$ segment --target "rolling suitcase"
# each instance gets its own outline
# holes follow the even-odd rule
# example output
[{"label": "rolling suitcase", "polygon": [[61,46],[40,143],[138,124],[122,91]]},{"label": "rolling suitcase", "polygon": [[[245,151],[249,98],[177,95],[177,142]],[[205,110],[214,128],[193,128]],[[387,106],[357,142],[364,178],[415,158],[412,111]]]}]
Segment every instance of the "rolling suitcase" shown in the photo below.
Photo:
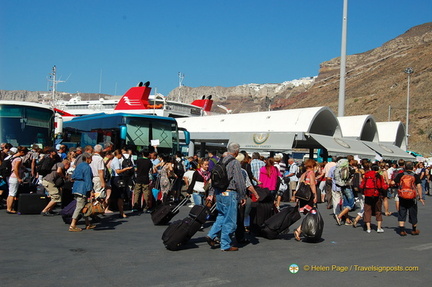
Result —
[{"label": "rolling suitcase", "polygon": [[164,225],[168,224],[173,217],[177,214],[179,213],[179,209],[188,201],[188,198],[184,198],[178,205],[175,205],[171,203],[159,205],[151,214],[152,222],[153,220],[154,225]]},{"label": "rolling suitcase", "polygon": [[188,216],[194,219],[200,223],[203,224],[207,221],[210,216],[211,211],[210,210],[207,206],[201,205],[197,205],[193,206]]},{"label": "rolling suitcase", "polygon": [[274,214],[274,205],[273,201],[269,202],[254,202],[251,204],[250,219],[250,229],[254,234],[259,235],[261,231],[261,228],[262,224]]},{"label": "rolling suitcase", "polygon": [[162,236],[163,243],[165,247],[169,250],[174,251],[179,249],[183,245],[187,243],[195,234],[201,227],[205,222],[210,213],[210,209],[205,206],[201,205],[196,205],[197,208],[191,210],[190,215],[182,220],[176,221],[170,224],[165,231]]},{"label": "rolling suitcase", "polygon": [[277,236],[285,231],[293,224],[301,218],[300,214],[297,207],[288,206],[284,208],[278,213],[266,220],[262,226],[261,233],[260,235],[264,237],[269,239],[273,239],[277,238]]},{"label": "rolling suitcase", "polygon": [[62,209],[59,214],[61,215],[63,220],[65,224],[70,224],[72,220],[72,216],[76,208],[76,200],[72,200],[69,204]]},{"label": "rolling suitcase", "polygon": [[19,195],[18,200],[18,214],[40,214],[44,208],[45,208],[49,201],[48,197],[47,196],[35,193],[24,193]]}]

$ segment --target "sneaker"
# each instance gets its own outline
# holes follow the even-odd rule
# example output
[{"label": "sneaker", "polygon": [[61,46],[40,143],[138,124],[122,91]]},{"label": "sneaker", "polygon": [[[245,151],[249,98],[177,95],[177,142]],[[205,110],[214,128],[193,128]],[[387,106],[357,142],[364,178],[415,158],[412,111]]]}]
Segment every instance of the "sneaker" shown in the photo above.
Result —
[{"label": "sneaker", "polygon": [[341,219],[336,215],[335,214],[335,219],[337,223],[337,225],[339,225],[340,227],[341,223]]},{"label": "sneaker", "polygon": [[194,204],[191,204],[187,206],[190,208],[194,207]]},{"label": "sneaker", "polygon": [[371,233],[371,229],[367,229],[366,231],[367,233]]},{"label": "sneaker", "polygon": [[379,228],[378,230],[377,228],[377,233],[382,233],[385,231],[381,228]]},{"label": "sneaker", "polygon": [[417,229],[417,230],[411,232],[412,235],[419,235],[420,234],[420,230]]}]

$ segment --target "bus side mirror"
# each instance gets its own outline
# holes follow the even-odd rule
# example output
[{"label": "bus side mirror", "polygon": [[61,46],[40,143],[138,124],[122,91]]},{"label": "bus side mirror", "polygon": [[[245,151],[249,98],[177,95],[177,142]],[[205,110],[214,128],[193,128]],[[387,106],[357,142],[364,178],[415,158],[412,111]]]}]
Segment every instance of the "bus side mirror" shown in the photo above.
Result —
[{"label": "bus side mirror", "polygon": [[127,132],[127,127],[123,125],[121,125],[120,128],[120,137],[122,140],[126,140]]},{"label": "bus side mirror", "polygon": [[183,130],[185,140],[185,144],[188,145],[190,144],[190,132],[186,130]]}]

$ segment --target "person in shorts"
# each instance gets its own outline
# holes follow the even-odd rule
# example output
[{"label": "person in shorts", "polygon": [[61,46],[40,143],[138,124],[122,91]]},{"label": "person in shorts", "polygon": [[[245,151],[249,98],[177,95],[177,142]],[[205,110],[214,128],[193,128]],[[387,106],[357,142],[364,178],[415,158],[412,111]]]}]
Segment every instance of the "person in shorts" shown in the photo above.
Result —
[{"label": "person in shorts", "polygon": [[60,178],[65,178],[67,169],[69,169],[70,165],[70,161],[66,159],[61,162],[54,164],[51,172],[43,178],[42,183],[44,187],[48,192],[50,196],[50,201],[44,209],[42,210],[41,215],[46,216],[54,215],[50,212],[56,207],[57,203],[61,203],[61,197],[60,193],[59,186],[56,186],[56,180]]}]

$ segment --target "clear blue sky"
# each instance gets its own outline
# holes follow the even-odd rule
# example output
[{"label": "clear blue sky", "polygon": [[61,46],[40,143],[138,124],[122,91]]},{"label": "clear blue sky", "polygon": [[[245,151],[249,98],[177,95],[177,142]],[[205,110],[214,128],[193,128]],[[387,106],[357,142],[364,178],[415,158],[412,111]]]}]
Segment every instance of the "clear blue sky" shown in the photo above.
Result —
[{"label": "clear blue sky", "polygon": [[[103,93],[120,95],[140,81],[151,80],[151,86],[166,95],[178,85],[178,71],[185,74],[184,85],[193,87],[204,86],[222,86],[227,87],[251,83],[277,83],[318,74],[320,63],[339,56],[340,52],[343,0],[306,0],[300,1],[278,0],[124,0],[76,0],[72,1],[24,0],[0,0],[0,90],[15,90],[48,91],[47,77],[53,66],[57,65],[57,75],[68,82],[58,84],[58,90],[73,93],[78,92]],[[432,0],[349,0],[348,11],[348,54],[360,53],[378,47],[414,26],[432,21]]]}]

